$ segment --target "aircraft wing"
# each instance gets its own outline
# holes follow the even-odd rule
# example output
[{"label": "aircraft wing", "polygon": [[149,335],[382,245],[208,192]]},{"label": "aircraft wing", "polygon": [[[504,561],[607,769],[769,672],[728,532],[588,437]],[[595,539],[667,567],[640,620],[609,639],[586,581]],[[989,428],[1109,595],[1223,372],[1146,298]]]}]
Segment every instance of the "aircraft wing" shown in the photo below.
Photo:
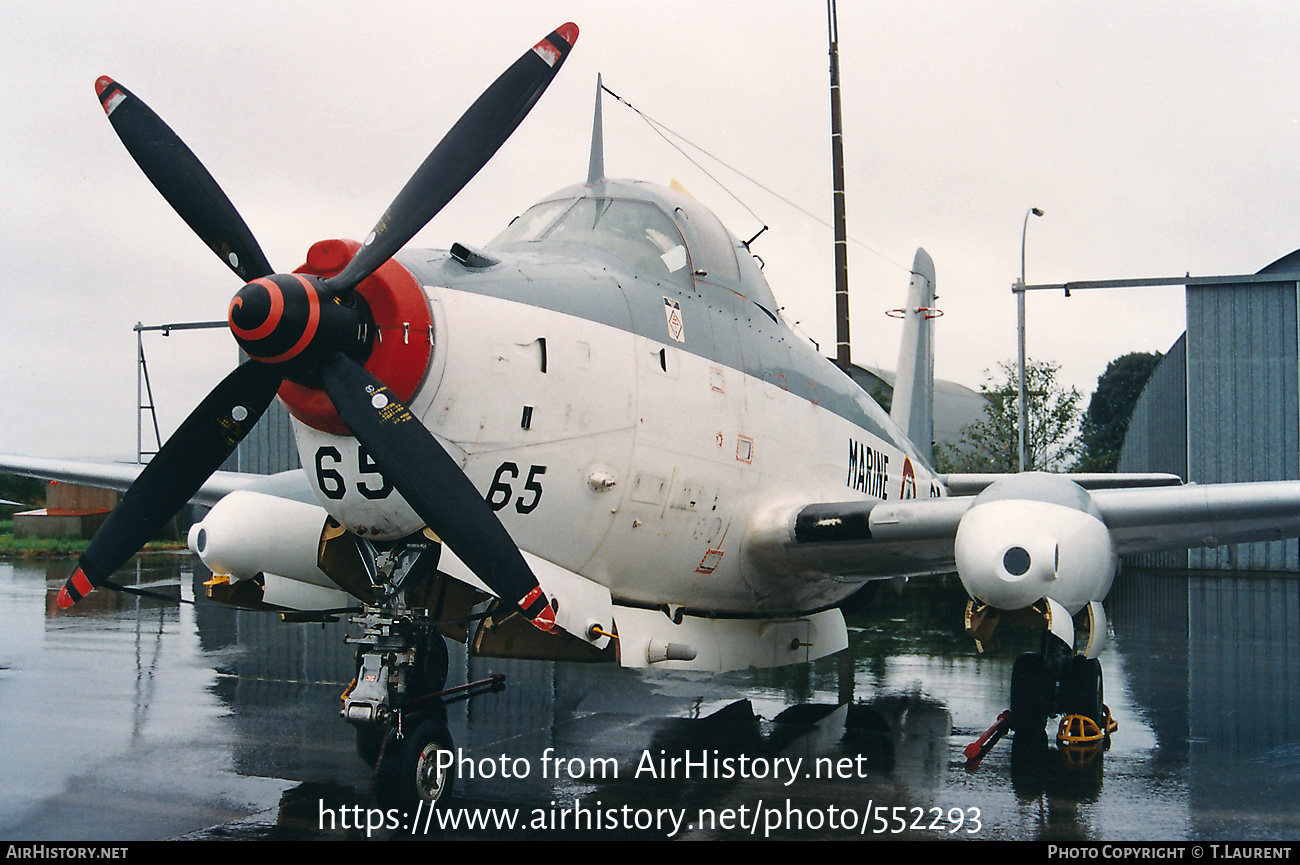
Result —
[{"label": "aircraft wing", "polygon": [[[81,461],[0,454],[0,471],[48,480],[122,491],[127,490],[143,469],[143,465],[130,463]],[[229,493],[241,489],[250,489],[284,498],[315,503],[302,471],[292,471],[269,476],[244,473],[219,471],[213,474],[191,500],[202,505],[212,505]]]},{"label": "aircraft wing", "polygon": [[[812,503],[794,508],[756,532],[750,551],[762,562],[784,564],[808,576],[819,574],[874,578],[942,573],[956,570],[955,540],[962,521],[984,499],[972,496],[925,499]],[[1241,542],[1273,540],[1300,536],[1300,480],[1255,483],[1161,486],[1081,491],[1075,502],[1089,501],[1109,531],[1116,554],[1122,555],[1201,546],[1208,547]],[[1057,506],[1061,500],[1059,482],[1043,483],[1043,495],[1034,495],[1031,481],[1010,498],[1031,508]],[[1041,478],[1074,479],[1070,476],[1037,475]]]},{"label": "aircraft wing", "polygon": [[753,534],[749,547],[751,556],[764,564],[795,571],[806,577],[830,574],[845,577],[881,578],[951,572],[955,570],[954,540],[959,522],[974,500],[970,497],[952,497],[893,501],[855,501],[805,504],[774,517],[773,521]]},{"label": "aircraft wing", "polygon": [[[1088,490],[1115,489],[1182,485],[1182,480],[1177,474],[1163,473],[1070,473],[1068,479]],[[953,473],[938,476],[952,496],[976,495],[987,487],[1000,480],[1014,477],[1016,473]]]},{"label": "aircraft wing", "polygon": [[1092,494],[1093,500],[1101,510],[1119,555],[1194,547],[1211,547],[1240,542],[1275,540],[1300,536],[1300,481],[1267,482],[1226,484],[1190,484],[1182,486],[1124,490],[1099,490]]}]

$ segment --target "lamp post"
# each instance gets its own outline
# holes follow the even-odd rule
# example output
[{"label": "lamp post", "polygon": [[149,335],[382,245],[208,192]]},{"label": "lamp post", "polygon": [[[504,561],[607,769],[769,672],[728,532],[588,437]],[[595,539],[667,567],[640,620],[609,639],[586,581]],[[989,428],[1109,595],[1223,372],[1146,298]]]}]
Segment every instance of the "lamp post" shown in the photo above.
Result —
[{"label": "lamp post", "polygon": [[1028,220],[1030,216],[1043,217],[1044,211],[1036,207],[1031,207],[1025,214],[1022,230],[1020,289],[1017,293],[1018,378],[1018,405],[1019,471],[1024,472],[1031,468],[1028,437],[1026,363],[1026,326],[1024,285],[1026,281],[1025,252]]}]

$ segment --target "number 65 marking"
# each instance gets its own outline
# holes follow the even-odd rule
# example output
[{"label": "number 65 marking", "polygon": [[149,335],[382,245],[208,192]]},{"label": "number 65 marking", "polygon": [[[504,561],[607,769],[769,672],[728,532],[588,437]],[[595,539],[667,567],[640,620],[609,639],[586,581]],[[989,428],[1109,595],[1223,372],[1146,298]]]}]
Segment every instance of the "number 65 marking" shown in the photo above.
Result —
[{"label": "number 65 marking", "polygon": [[[346,481],[343,475],[338,469],[333,467],[342,463],[343,457],[339,450],[332,446],[325,446],[318,449],[315,456],[315,463],[317,486],[326,497],[333,500],[342,500],[347,492]],[[386,499],[393,490],[392,484],[383,476],[373,458],[363,447],[359,445],[357,458],[358,474],[363,475],[376,475],[379,479],[378,485],[367,484],[363,479],[356,482],[356,490],[367,499],[374,500]]]},{"label": "number 65 marking", "polygon": [[[506,506],[514,495],[514,491],[511,482],[520,476],[519,466],[512,462],[503,462],[496,471],[485,500],[497,512]],[[547,471],[545,466],[532,465],[523,486],[524,493],[515,500],[515,510],[521,514],[528,514],[535,510],[544,492],[539,477]]]}]

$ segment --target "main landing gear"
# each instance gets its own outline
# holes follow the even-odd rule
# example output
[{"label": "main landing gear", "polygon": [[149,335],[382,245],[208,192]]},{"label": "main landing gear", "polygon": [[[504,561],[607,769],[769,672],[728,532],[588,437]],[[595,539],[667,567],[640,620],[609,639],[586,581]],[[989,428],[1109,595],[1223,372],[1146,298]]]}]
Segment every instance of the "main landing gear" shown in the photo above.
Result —
[{"label": "main landing gear", "polygon": [[1058,749],[1069,764],[1080,766],[1090,764],[1109,744],[1110,736],[1117,728],[1104,701],[1103,676],[1099,660],[1074,653],[1049,633],[1044,633],[1042,651],[1021,654],[1015,661],[1012,672],[1009,712],[1004,712],[993,727],[967,750],[968,764],[974,767],[1005,731],[1013,732],[1013,752],[1045,749],[1047,745],[1046,725],[1050,717],[1061,715],[1056,737]]},{"label": "main landing gear", "polygon": [[971,600],[966,607],[966,629],[981,653],[998,646],[997,630],[1002,623],[1041,631],[1040,651],[1024,653],[1016,659],[1012,672],[1009,712],[1004,712],[991,729],[967,749],[968,765],[973,768],[1004,733],[1013,732],[1013,751],[1045,751],[1047,744],[1046,724],[1050,717],[1061,715],[1056,737],[1059,750],[1073,763],[1090,764],[1109,744],[1109,736],[1117,727],[1104,703],[1103,676],[1097,656],[1105,646],[1107,631],[1104,611],[1100,602],[1087,603],[1073,617],[1058,603],[1046,598],[1022,610],[1006,612]]},{"label": "main landing gear", "polygon": [[1011,729],[1016,733],[1042,731],[1049,716],[1063,715],[1070,728],[1079,731],[1071,737],[1080,742],[1104,740],[1110,723],[1109,711],[1105,705],[1102,671],[1099,661],[1071,653],[1049,635],[1043,641],[1048,644],[1042,653],[1026,653],[1018,657],[1013,667],[1010,698],[1011,706]]}]

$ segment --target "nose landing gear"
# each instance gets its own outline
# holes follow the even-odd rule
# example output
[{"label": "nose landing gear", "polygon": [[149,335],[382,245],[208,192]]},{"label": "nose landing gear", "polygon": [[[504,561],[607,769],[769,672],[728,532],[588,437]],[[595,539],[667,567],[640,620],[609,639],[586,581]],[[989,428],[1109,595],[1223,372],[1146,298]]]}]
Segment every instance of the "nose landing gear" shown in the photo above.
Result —
[{"label": "nose landing gear", "polygon": [[1016,733],[1042,730],[1049,717],[1059,714],[1064,716],[1062,730],[1076,731],[1065,738],[1068,743],[1082,742],[1083,730],[1096,730],[1101,734],[1098,741],[1106,738],[1115,727],[1109,717],[1109,711],[1105,704],[1102,672],[1099,660],[1070,653],[1064,646],[1048,638],[1043,653],[1024,653],[1017,659],[1013,668],[1010,699],[1011,705],[1011,729]]},{"label": "nose landing gear", "polygon": [[383,547],[336,531],[324,538],[322,560],[332,566],[331,575],[342,585],[352,585],[354,594],[368,602],[363,613],[350,619],[363,633],[346,641],[356,645],[356,677],[342,696],[341,716],[356,729],[357,754],[373,768],[372,793],[379,806],[413,814],[419,805],[435,806],[449,795],[454,785],[454,747],[447,723],[447,704],[503,688],[504,675],[448,689],[449,656],[443,632],[454,633],[469,621],[475,597],[450,597],[446,581],[435,572],[440,545],[421,534]]},{"label": "nose landing gear", "polygon": [[369,641],[358,652],[358,678],[343,696],[342,716],[356,727],[357,754],[374,768],[371,792],[379,807],[413,814],[422,802],[425,808],[437,805],[451,794],[455,780],[455,748],[447,723],[446,705],[504,689],[505,676],[495,675],[483,680],[445,689],[449,658],[443,636],[408,620],[399,622],[386,619],[378,629],[388,634],[384,640],[368,629]]}]

